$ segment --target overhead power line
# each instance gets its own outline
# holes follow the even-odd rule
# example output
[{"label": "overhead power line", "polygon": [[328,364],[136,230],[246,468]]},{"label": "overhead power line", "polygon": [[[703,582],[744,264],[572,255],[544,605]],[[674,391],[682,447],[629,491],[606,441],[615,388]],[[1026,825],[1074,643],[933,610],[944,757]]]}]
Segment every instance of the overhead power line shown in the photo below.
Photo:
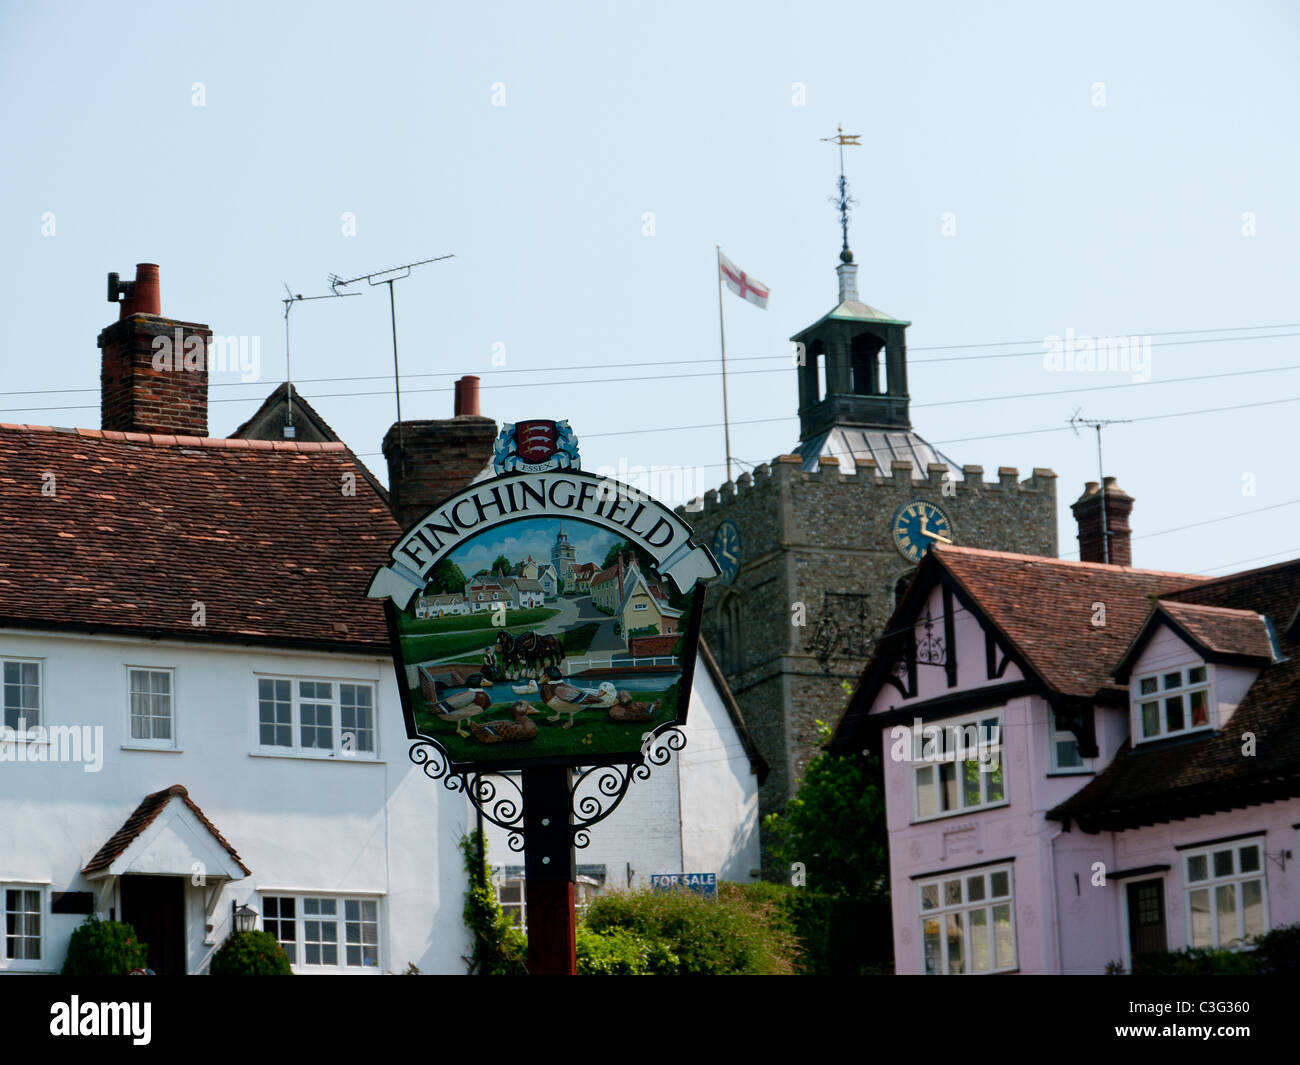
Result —
[{"label": "overhead power line", "polygon": [[[621,363],[572,364],[563,366],[491,368],[478,371],[478,376],[551,373],[570,371],[623,369],[687,365],[709,365],[715,360],[710,357]],[[982,356],[963,356],[951,358],[909,360],[909,367],[934,362],[971,361],[975,358],[993,358],[1042,356],[1043,337],[1032,340],[978,344],[943,345],[910,347],[909,352],[1037,344],[1040,350],[1025,352],[993,353]],[[1298,331],[1241,336],[1215,337],[1207,339],[1153,343],[1152,347],[1229,343],[1300,336]],[[1216,332],[1243,332],[1248,330],[1293,328],[1300,331],[1300,323],[1271,326],[1230,327],[1212,330],[1192,330],[1146,333],[1114,334],[1120,336],[1154,337]],[[792,354],[784,353],[775,355],[729,356],[730,361],[780,361],[786,365],[766,370],[742,371],[750,373],[779,373],[790,369]],[[0,391],[0,396],[55,395],[99,392],[95,387]],[[351,383],[387,379],[387,375],[357,375],[353,376],[299,379],[299,384]],[[402,374],[403,378],[410,380],[425,378],[458,378],[464,371],[440,371],[424,373]],[[209,385],[214,388],[246,387],[263,382],[215,381]],[[598,379],[590,383],[604,383],[647,378],[616,378]],[[679,375],[684,377],[717,376],[720,370],[707,373]],[[588,382],[537,382],[575,386]],[[671,379],[671,375],[656,375],[655,379]],[[487,388],[507,386],[487,384]],[[250,400],[260,397],[241,397]]]}]

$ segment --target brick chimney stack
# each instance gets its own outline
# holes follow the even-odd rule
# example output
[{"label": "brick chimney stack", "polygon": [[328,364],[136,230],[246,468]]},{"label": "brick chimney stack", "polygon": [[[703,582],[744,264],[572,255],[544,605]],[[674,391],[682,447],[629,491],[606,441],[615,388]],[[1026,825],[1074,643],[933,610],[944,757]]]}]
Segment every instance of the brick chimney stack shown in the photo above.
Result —
[{"label": "brick chimney stack", "polygon": [[1087,482],[1084,492],[1071,508],[1077,522],[1081,561],[1105,563],[1126,567],[1132,565],[1129,518],[1134,502],[1116,483],[1116,477],[1104,477],[1105,524],[1109,532],[1109,557],[1107,557],[1103,528],[1102,510],[1103,490],[1096,482]]},{"label": "brick chimney stack", "polygon": [[106,430],[207,437],[208,358],[212,334],[208,325],[167,319],[161,316],[159,269],[156,264],[137,264],[135,281],[120,282],[116,274],[109,274],[109,301],[116,302],[122,296],[119,320],[103,330],[96,341],[101,351],[101,427]]},{"label": "brick chimney stack", "polygon": [[491,462],[498,429],[494,420],[481,415],[479,409],[479,377],[465,376],[455,382],[454,418],[439,420],[406,421],[394,424],[385,435],[381,448],[388,463],[390,506],[399,524],[405,529],[442,500],[468,486]]}]

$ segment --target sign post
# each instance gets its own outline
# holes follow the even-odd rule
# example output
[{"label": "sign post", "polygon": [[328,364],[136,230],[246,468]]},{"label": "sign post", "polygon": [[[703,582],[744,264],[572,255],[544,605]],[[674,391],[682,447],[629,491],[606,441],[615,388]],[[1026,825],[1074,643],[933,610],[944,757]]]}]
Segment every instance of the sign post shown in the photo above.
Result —
[{"label": "sign post", "polygon": [[691,529],[674,511],[628,485],[581,471],[577,439],[567,422],[536,419],[504,426],[494,448],[494,477],[473,484],[433,508],[402,534],[373,578],[368,595],[384,602],[412,761],[450,790],[464,792],[484,817],[508,831],[510,849],[525,852],[530,974],[571,974],[575,972],[574,851],[590,843],[590,828],[616,809],[634,778],[644,780],[682,748],[703,604],[703,583],[720,572],[709,550],[691,540]]}]

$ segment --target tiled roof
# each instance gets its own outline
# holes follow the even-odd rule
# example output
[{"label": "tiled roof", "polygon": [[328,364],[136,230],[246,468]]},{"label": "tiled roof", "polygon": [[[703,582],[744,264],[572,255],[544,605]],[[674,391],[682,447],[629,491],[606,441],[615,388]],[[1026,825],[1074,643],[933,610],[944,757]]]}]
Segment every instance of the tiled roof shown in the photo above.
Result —
[{"label": "tiled roof", "polygon": [[146,796],[128,818],[121,828],[111,837],[82,870],[83,874],[88,874],[108,868],[156,819],[173,797],[180,798],[247,875],[251,875],[251,871],[246,867],[235,850],[188,795],[187,789],[179,784]]},{"label": "tiled roof", "polygon": [[1273,649],[1263,616],[1254,611],[1162,600],[1158,607],[1207,650],[1223,654],[1247,655],[1269,661],[1273,656]]},{"label": "tiled roof", "polygon": [[[1264,666],[1224,730],[1193,735],[1184,740],[1135,745],[1127,741],[1108,767],[1081,790],[1047,814],[1055,820],[1074,819],[1086,830],[1115,830],[1258,803],[1300,794],[1300,648],[1293,643],[1282,648],[1282,660]],[[1250,610],[1268,616],[1278,631],[1300,602],[1300,559],[1198,584],[1175,594],[1179,601],[1218,605],[1234,611]],[[1253,754],[1244,754],[1245,734],[1254,736]]]},{"label": "tiled roof", "polygon": [[[344,444],[186,437],[0,424],[0,626],[113,630],[177,637],[388,650],[383,609],[365,596],[370,578],[401,531]],[[193,623],[202,603],[203,625]]]},{"label": "tiled roof", "polygon": [[[1152,609],[1152,600],[1205,579],[1189,575],[940,545],[931,553],[1000,629],[1052,689],[1060,694],[1092,697],[1102,689],[1115,686],[1111,674]],[[1104,624],[1093,624],[1100,604],[1104,609]]]},{"label": "tiled roof", "polygon": [[[1099,696],[1117,697],[1127,706],[1127,690],[1113,676],[1149,619],[1161,611],[1215,653],[1259,663],[1263,667],[1224,730],[1134,746],[1126,742],[1111,763],[1078,792],[1046,815],[1054,820],[1079,823],[1086,831],[1120,830],[1300,795],[1300,646],[1286,628],[1300,605],[1300,559],[1217,579],[940,545],[929,553],[887,630],[905,629],[908,611],[946,571],[964,594],[1002,633],[1048,693],[1096,701]],[[832,749],[845,751],[860,747],[868,722],[864,703],[875,695],[866,679],[878,676],[895,648],[886,643],[879,648],[836,731]],[[1262,614],[1283,641],[1278,662]],[[1244,734],[1254,735],[1253,754],[1243,754]],[[1099,606],[1105,607],[1104,624],[1093,625]]]}]

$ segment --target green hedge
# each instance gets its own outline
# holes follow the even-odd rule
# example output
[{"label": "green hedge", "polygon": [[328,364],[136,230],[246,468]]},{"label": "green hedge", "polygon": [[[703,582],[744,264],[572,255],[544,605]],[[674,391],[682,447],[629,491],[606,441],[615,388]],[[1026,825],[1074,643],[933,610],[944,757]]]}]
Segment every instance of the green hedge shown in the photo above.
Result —
[{"label": "green hedge", "polygon": [[707,898],[688,891],[657,891],[649,889],[600,895],[592,901],[584,914],[579,964],[580,973],[622,972],[651,975],[789,974],[796,972],[800,951],[789,914],[770,897],[749,893],[742,885],[719,884],[717,898]]},{"label": "green hedge", "polygon": [[1300,975],[1300,923],[1280,927],[1257,939],[1252,949],[1239,951],[1203,948],[1190,948],[1178,951],[1140,955],[1133,961],[1132,974],[1141,976],[1194,975]]}]

